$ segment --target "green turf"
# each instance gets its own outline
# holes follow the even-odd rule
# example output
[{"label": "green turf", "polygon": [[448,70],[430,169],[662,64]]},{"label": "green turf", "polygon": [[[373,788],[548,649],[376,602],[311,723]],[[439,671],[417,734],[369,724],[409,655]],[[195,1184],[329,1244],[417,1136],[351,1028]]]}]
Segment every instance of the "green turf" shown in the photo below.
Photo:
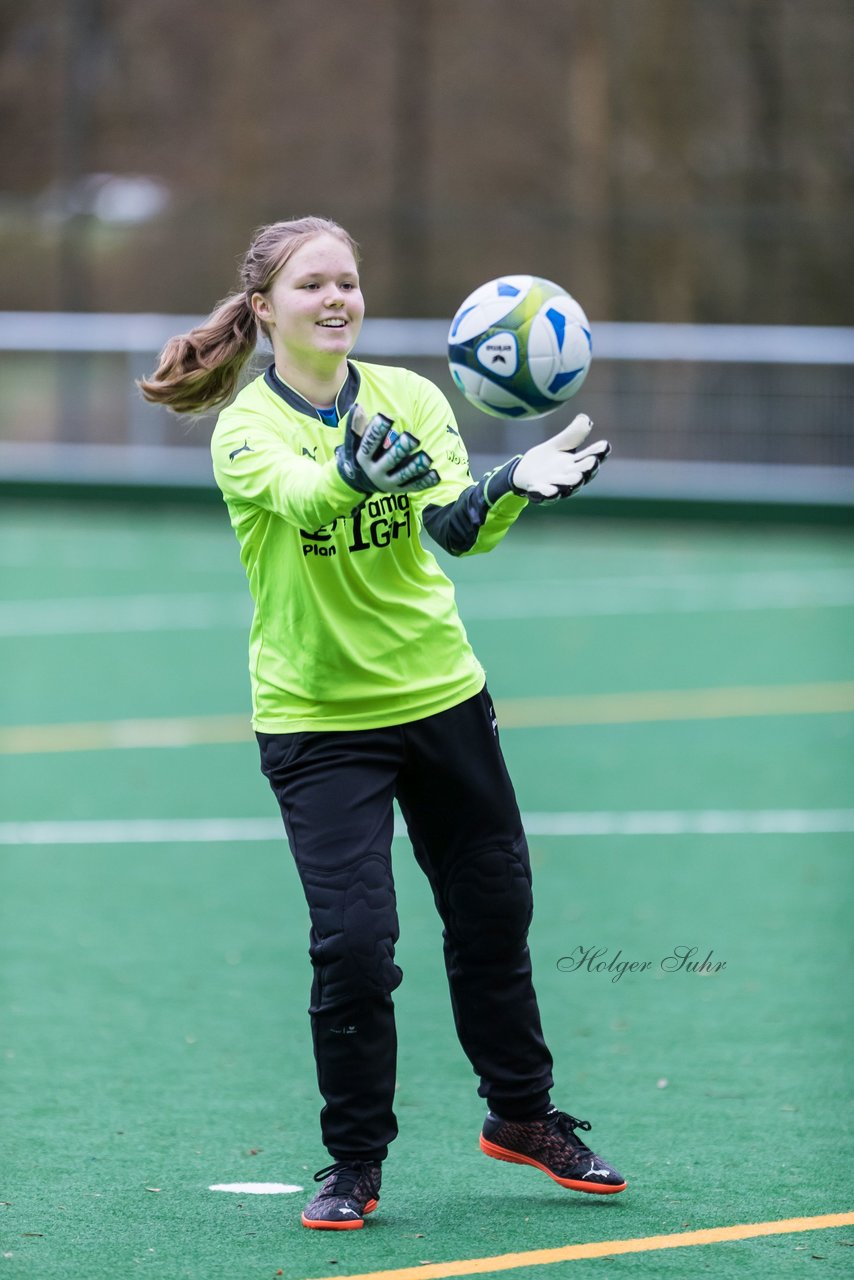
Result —
[{"label": "green turf", "polygon": [[[211,1182],[282,1181],[305,1185],[326,1157],[317,1140],[317,1107],[305,1012],[308,980],[305,907],[283,840],[250,844],[11,847],[0,848],[0,945],[2,964],[0,1280],[103,1280],[133,1273],[159,1280],[239,1280],[283,1274],[293,1280],[851,1209],[851,1017],[851,835],[531,838],[537,906],[532,945],[545,1028],[556,1059],[557,1102],[595,1124],[590,1141],[630,1179],[626,1194],[604,1200],[566,1194],[533,1171],[484,1160],[476,1148],[482,1106],[452,1030],[436,916],[404,840],[394,845],[405,979],[397,997],[401,1047],[397,1107],[402,1131],[386,1167],[381,1208],[362,1233],[306,1233],[297,1223],[302,1197],[242,1197],[208,1192]],[[503,741],[524,810],[829,808],[851,806],[853,717],[839,714],[504,731]],[[852,609],[837,606],[469,623],[496,697],[852,679]],[[245,639],[239,625],[200,631],[2,638],[4,724],[241,711],[246,706]],[[13,508],[0,519],[4,599],[241,591],[235,548],[221,518]],[[465,603],[508,576],[520,589],[571,592],[578,576],[851,571],[854,544],[839,534],[545,521],[538,531],[533,514],[498,553],[453,567]],[[1,819],[275,816],[250,742],[225,746],[0,757]],[[850,1273],[854,1228],[504,1272],[545,1280],[597,1277],[763,1277]],[[563,971],[557,962],[582,944],[653,964],[614,983],[607,974]],[[658,962],[679,944],[712,951],[727,967],[715,976],[662,973]]]}]

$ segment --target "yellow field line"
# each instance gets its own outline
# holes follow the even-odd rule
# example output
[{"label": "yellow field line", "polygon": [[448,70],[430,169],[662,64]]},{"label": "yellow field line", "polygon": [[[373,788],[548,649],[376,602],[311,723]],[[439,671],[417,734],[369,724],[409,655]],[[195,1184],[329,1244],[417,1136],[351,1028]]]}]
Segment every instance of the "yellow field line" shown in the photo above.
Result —
[{"label": "yellow field line", "polygon": [[764,687],[760,686],[598,694],[585,696],[520,698],[496,703],[501,728],[537,728],[555,726],[638,723],[643,722],[842,712],[854,710],[854,681]]},{"label": "yellow field line", "polygon": [[251,736],[249,714],[211,716],[138,719],[9,727],[0,729],[0,754],[22,754],[141,748],[159,748],[231,743],[248,741]]},{"label": "yellow field line", "polygon": [[[501,729],[583,726],[784,715],[822,714],[854,711],[854,681],[759,687],[755,686],[506,699],[496,702]],[[0,727],[0,754],[50,753],[133,748],[160,748],[243,742],[252,738],[248,714],[236,714]]]},{"label": "yellow field line", "polygon": [[854,1225],[854,1213],[850,1212],[767,1222],[743,1224],[633,1239],[604,1241],[512,1253],[482,1258],[434,1264],[430,1263],[396,1269],[326,1277],[321,1280],[439,1280],[581,1259],[693,1246],[753,1238],[778,1234],[793,1233]]}]

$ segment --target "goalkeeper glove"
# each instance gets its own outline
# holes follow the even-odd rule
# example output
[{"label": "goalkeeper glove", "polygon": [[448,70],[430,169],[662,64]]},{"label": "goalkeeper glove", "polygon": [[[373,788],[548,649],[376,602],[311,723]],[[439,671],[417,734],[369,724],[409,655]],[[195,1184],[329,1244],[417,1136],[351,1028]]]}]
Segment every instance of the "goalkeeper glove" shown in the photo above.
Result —
[{"label": "goalkeeper glove", "polygon": [[339,474],[351,488],[362,494],[385,493],[410,493],[430,488],[439,483],[440,477],[432,466],[432,459],[420,446],[420,441],[407,431],[399,432],[394,428],[393,420],[379,413],[367,421],[365,411],[357,404],[350,409],[345,422],[344,441],[335,451]]},{"label": "goalkeeper glove", "polygon": [[513,492],[528,499],[531,503],[549,503],[571,496],[595,477],[601,464],[611,451],[608,441],[600,441],[583,449],[576,449],[589,434],[593,424],[587,415],[579,414],[571,423],[555,436],[530,449],[518,459],[510,474],[510,482]]}]

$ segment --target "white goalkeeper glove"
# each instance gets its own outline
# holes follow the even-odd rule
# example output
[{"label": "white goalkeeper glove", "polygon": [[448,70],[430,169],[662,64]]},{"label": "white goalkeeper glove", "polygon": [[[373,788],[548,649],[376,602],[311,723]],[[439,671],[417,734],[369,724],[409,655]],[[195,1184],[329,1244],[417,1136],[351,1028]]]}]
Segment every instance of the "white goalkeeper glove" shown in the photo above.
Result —
[{"label": "white goalkeeper glove", "polygon": [[336,461],[339,473],[349,486],[361,494],[413,492],[430,488],[439,483],[440,477],[432,466],[432,459],[420,446],[420,441],[407,431],[399,432],[394,428],[393,420],[379,413],[367,421],[366,413],[358,404],[350,409],[345,422],[344,443],[336,448]]},{"label": "white goalkeeper glove", "polygon": [[520,457],[510,474],[511,489],[518,495],[526,497],[531,503],[549,503],[571,496],[595,477],[601,464],[610,452],[609,442],[602,440],[581,450],[577,448],[588,436],[593,424],[587,415],[579,414],[571,423],[555,436],[530,449]]}]

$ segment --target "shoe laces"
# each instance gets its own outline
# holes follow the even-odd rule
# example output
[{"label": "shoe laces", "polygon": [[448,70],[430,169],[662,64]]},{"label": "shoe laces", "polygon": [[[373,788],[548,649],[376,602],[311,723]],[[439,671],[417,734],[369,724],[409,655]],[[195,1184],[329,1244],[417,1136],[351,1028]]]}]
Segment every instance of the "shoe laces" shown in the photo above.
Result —
[{"label": "shoe laces", "polygon": [[376,1195],[375,1178],[376,1163],[369,1161],[339,1161],[317,1171],[314,1175],[314,1182],[323,1182],[334,1174],[335,1180],[329,1194],[346,1197],[352,1193],[363,1176],[367,1176],[372,1192]]},{"label": "shoe laces", "polygon": [[555,1109],[545,1117],[545,1121],[549,1128],[570,1141],[572,1145],[589,1152],[590,1148],[577,1136],[575,1130],[590,1131],[592,1127],[588,1121],[579,1119]]}]

